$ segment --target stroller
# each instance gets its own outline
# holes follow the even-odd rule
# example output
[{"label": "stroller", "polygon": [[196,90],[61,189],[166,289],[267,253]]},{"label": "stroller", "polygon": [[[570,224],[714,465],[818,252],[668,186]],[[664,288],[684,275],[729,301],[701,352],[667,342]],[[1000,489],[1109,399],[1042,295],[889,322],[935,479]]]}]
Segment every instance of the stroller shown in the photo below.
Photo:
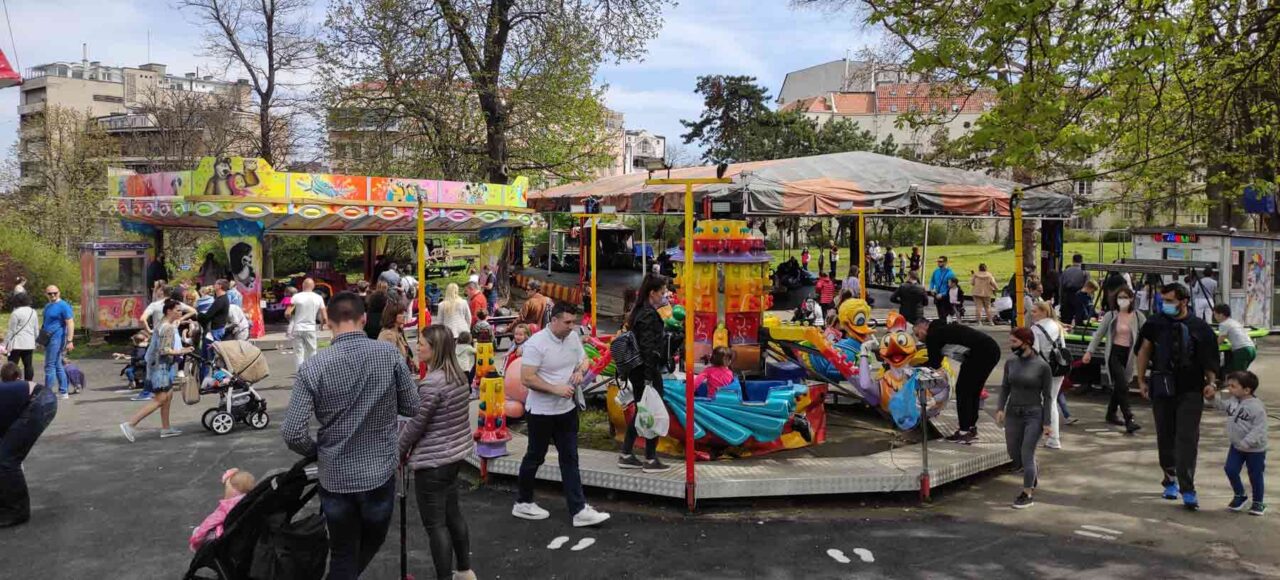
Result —
[{"label": "stroller", "polygon": [[[256,430],[266,429],[270,422],[266,401],[252,386],[269,376],[269,368],[265,358],[257,347],[247,341],[222,341],[211,343],[210,348],[214,359],[209,373],[200,384],[194,398],[186,394],[193,390],[190,385],[184,388],[184,400],[189,404],[197,404],[201,395],[218,394],[219,400],[218,405],[207,410],[202,416],[201,423],[207,429],[218,435],[228,434],[239,420]],[[188,370],[189,381],[198,375],[198,368],[207,362],[197,356],[188,354],[188,364],[194,368]]]},{"label": "stroller", "polygon": [[[314,579],[323,576],[328,556],[328,538],[322,514],[317,512],[295,520],[296,516],[318,492],[319,484],[315,469],[308,466],[316,460],[312,457],[302,459],[287,471],[264,478],[227,515],[222,536],[205,542],[194,555],[184,580],[286,579]],[[214,576],[200,575],[205,571],[213,571]]]}]

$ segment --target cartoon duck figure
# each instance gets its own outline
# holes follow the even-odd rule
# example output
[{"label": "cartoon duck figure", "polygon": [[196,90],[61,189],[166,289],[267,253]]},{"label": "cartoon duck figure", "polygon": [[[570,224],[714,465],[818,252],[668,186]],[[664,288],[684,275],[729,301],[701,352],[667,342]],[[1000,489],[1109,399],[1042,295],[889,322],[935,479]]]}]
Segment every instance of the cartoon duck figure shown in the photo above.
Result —
[{"label": "cartoon duck figure", "polygon": [[913,335],[905,318],[895,311],[890,311],[887,320],[889,332],[879,347],[878,356],[888,367],[881,375],[878,381],[873,378],[870,366],[870,349],[866,349],[860,358],[859,391],[870,404],[878,405],[881,410],[890,415],[900,429],[911,429],[917,425],[920,417],[919,402],[916,395],[918,386],[923,382],[930,398],[926,405],[929,417],[939,414],[950,396],[949,382],[945,374],[931,369],[918,367],[922,351]]},{"label": "cartoon duck figure", "polygon": [[[837,353],[842,354],[850,362],[855,361],[863,345],[872,334],[871,321],[871,307],[863,299],[847,299],[839,306],[837,317],[837,326],[843,337],[834,344]],[[833,363],[822,357],[810,356],[811,368],[820,375],[837,381],[845,379]]]}]

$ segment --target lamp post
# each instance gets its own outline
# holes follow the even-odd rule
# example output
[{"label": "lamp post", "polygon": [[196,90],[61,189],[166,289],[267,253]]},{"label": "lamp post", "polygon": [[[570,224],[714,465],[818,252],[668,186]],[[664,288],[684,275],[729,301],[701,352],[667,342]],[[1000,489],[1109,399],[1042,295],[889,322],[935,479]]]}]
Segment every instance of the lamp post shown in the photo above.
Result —
[{"label": "lamp post", "polygon": [[646,180],[645,185],[681,185],[685,186],[684,207],[684,284],[681,289],[684,297],[685,317],[685,340],[683,357],[685,366],[685,448],[686,498],[688,510],[692,513],[696,507],[696,478],[694,440],[694,366],[693,360],[695,304],[690,295],[693,287],[694,263],[693,223],[695,216],[693,197],[693,185],[732,183],[731,179],[722,177],[726,166],[720,165],[715,178],[651,179]]}]

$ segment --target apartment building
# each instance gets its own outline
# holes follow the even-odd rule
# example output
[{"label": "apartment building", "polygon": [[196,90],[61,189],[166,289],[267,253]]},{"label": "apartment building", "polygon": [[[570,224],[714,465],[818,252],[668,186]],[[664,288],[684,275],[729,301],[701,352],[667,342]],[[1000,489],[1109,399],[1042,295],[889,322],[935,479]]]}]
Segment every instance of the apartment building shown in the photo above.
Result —
[{"label": "apartment building", "polygon": [[[149,63],[134,67],[116,67],[85,59],[79,62],[54,62],[31,67],[25,71],[19,102],[19,147],[21,186],[34,185],[32,175],[38,173],[44,138],[40,130],[42,116],[54,107],[82,112],[109,135],[120,140],[121,155],[109,162],[113,168],[155,170],[155,152],[139,150],[140,136],[175,128],[166,126],[157,110],[178,107],[182,101],[189,107],[205,106],[225,110],[235,122],[247,128],[254,122],[251,94],[247,79],[231,82],[195,73],[171,75],[164,64]],[[198,133],[208,129],[201,123],[210,119],[210,115],[190,114],[188,126],[178,128]],[[186,154],[199,156],[200,151],[193,149]],[[174,162],[187,163],[187,158]]]}]

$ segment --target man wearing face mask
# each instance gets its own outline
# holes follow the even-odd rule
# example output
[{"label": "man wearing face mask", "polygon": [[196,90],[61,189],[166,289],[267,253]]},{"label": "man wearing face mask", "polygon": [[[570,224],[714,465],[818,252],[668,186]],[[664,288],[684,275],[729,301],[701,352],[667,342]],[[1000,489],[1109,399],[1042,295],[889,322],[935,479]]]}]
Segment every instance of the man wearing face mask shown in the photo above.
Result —
[{"label": "man wearing face mask", "polygon": [[[1156,429],[1164,499],[1176,500],[1181,495],[1185,507],[1193,511],[1199,508],[1194,482],[1201,418],[1204,406],[1203,398],[1213,393],[1218,364],[1216,337],[1207,323],[1190,312],[1187,288],[1177,283],[1161,287],[1160,312],[1146,321],[1140,333],[1142,344],[1138,351],[1136,372],[1141,394],[1152,401],[1153,413]],[[1146,376],[1149,368],[1152,376]]]}]

